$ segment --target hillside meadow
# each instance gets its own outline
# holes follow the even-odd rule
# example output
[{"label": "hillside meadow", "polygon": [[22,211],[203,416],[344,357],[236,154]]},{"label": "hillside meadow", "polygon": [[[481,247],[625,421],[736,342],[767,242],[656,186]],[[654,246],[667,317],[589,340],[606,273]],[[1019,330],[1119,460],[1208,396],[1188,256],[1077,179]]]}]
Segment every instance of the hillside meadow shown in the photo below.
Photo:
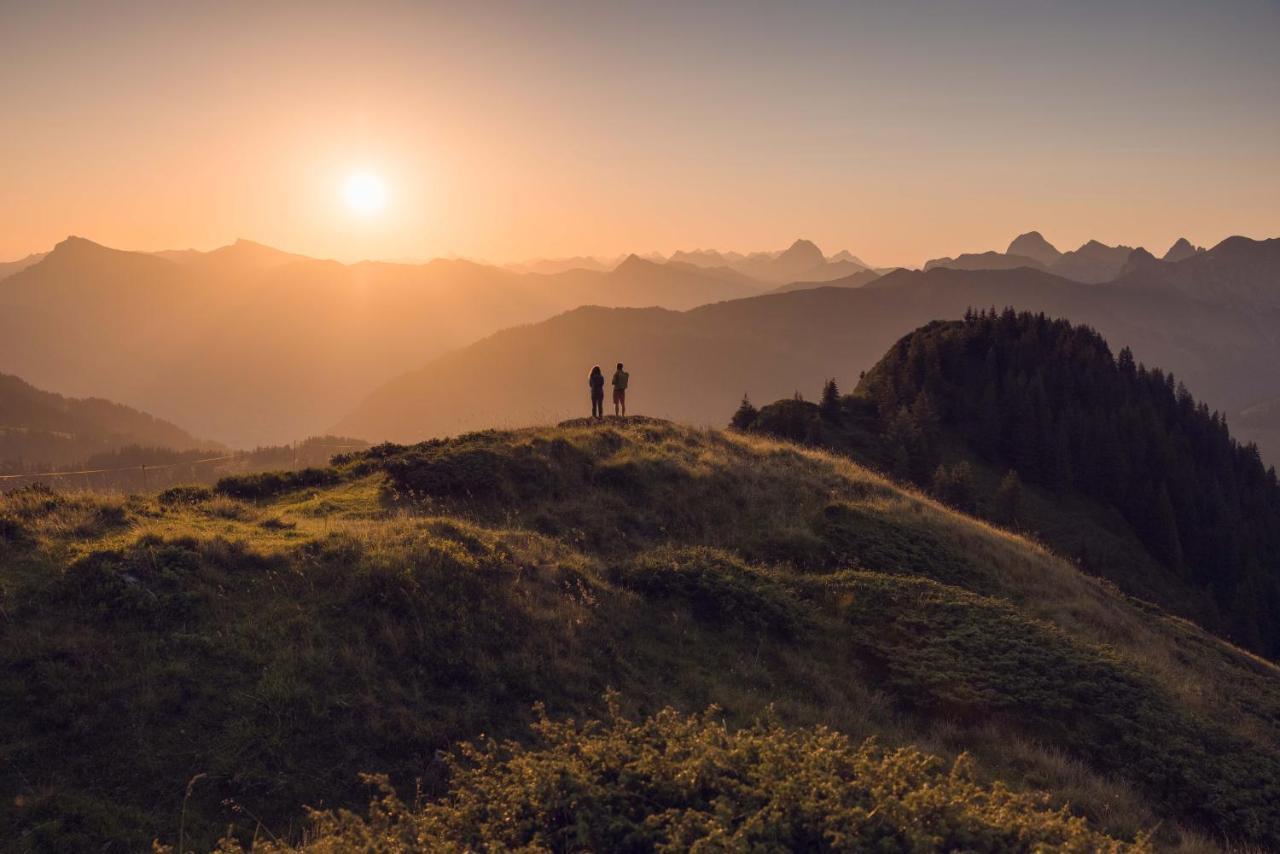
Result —
[{"label": "hillside meadow", "polygon": [[249,476],[125,498],[24,489],[0,497],[0,705],[0,782],[0,835],[22,850],[137,850],[158,842],[185,850],[210,848],[427,850],[530,846],[535,849],[747,847],[1039,850],[1271,848],[1280,837],[1280,684],[1275,666],[1080,571],[1032,541],[959,513],[839,457],[755,436],[634,419],[469,435],[410,446],[385,445],[336,458],[331,467]]}]

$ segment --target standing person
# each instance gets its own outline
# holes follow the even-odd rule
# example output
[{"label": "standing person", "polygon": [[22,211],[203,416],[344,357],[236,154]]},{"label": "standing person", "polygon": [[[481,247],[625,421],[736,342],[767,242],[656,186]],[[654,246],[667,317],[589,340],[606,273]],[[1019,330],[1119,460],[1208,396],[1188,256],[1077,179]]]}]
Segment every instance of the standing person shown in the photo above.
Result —
[{"label": "standing person", "polygon": [[623,368],[623,363],[617,363],[617,368],[612,378],[613,396],[613,401],[615,409],[615,416],[626,417],[626,408],[625,395],[629,380],[629,375]]},{"label": "standing person", "polygon": [[604,392],[604,386],[605,380],[600,365],[595,365],[589,375],[588,382],[590,390],[592,407],[592,418],[603,418]]}]

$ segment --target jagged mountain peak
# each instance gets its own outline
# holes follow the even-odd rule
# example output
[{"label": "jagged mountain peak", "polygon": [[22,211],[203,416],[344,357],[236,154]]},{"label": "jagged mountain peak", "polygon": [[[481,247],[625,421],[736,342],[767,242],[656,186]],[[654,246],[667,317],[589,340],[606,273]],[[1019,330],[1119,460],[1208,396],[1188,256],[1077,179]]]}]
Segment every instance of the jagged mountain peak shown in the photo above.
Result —
[{"label": "jagged mountain peak", "polygon": [[1201,247],[1194,246],[1186,237],[1180,237],[1169,249],[1165,254],[1162,260],[1169,262],[1176,262],[1184,260],[1206,250]]},{"label": "jagged mountain peak", "polygon": [[630,253],[615,267],[613,272],[623,274],[639,272],[647,272],[658,266],[653,262],[645,259],[635,253]]},{"label": "jagged mountain peak", "polygon": [[826,259],[817,245],[811,241],[803,238],[797,238],[782,254],[779,258],[790,256],[815,256],[821,261]]},{"label": "jagged mountain peak", "polygon": [[1006,254],[1027,257],[1046,265],[1051,264],[1059,258],[1062,253],[1044,238],[1040,232],[1033,230],[1017,236],[1008,246]]}]

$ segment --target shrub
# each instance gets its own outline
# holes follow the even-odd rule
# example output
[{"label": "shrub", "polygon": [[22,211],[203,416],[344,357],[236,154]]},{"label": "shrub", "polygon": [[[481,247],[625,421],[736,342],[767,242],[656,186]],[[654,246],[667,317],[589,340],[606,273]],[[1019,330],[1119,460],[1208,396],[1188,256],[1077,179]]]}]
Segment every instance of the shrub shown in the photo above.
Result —
[{"label": "shrub", "polygon": [[731,418],[730,427],[739,430],[746,430],[750,428],[755,421],[758,415],[758,410],[750,401],[745,393],[740,405]]},{"label": "shrub", "polygon": [[851,566],[892,574],[922,575],[934,579],[982,590],[992,587],[989,571],[975,563],[960,547],[942,537],[936,528],[921,523],[907,515],[887,516],[856,504],[840,502],[827,505],[816,522],[815,528],[826,547],[829,566]]},{"label": "shrub", "polygon": [[1010,469],[1001,480],[992,500],[991,515],[994,520],[1005,525],[1015,526],[1021,523],[1023,514],[1023,489],[1021,481],[1016,471]]},{"label": "shrub", "polygon": [[821,423],[818,405],[797,398],[785,399],[761,408],[753,424],[752,429],[768,435],[801,443],[814,443],[820,440],[821,432]]},{"label": "shrub", "polygon": [[549,444],[536,448],[528,444],[512,442],[506,434],[487,432],[472,434],[449,440],[435,440],[404,448],[377,448],[371,456],[387,474],[396,495],[413,499],[428,497],[480,501],[491,501],[556,493],[556,471],[548,458],[560,452]]},{"label": "shrub", "polygon": [[933,476],[932,483],[932,492],[941,501],[956,508],[970,512],[974,507],[974,474],[972,465],[966,461],[961,461],[949,466],[940,463]]},{"label": "shrub", "polygon": [[26,545],[32,541],[31,534],[23,524],[16,519],[0,516],[0,544],[17,546]]},{"label": "shrub", "polygon": [[823,421],[833,424],[840,424],[843,416],[839,389],[834,377],[825,383],[821,396],[819,406],[819,414]]},{"label": "shrub", "polygon": [[66,498],[55,492],[44,483],[35,483],[0,496],[0,502],[14,515],[22,519],[33,520],[55,511],[67,503]]},{"label": "shrub", "polygon": [[249,500],[259,500],[302,489],[334,485],[342,481],[339,473],[333,468],[307,468],[294,471],[277,471],[226,477],[219,480],[214,488],[214,492],[234,498]]},{"label": "shrub", "polygon": [[213,492],[209,487],[201,485],[181,485],[166,489],[158,494],[157,500],[162,506],[173,507],[200,503],[209,499],[213,496]]},{"label": "shrub", "polygon": [[632,563],[615,570],[613,581],[648,596],[681,600],[689,604],[697,618],[723,624],[737,625],[750,630],[772,632],[785,637],[794,635],[802,621],[797,602],[787,591],[784,585],[769,574],[722,551],[709,548],[662,548],[648,552]]},{"label": "shrub", "polygon": [[976,783],[965,756],[949,768],[942,760],[910,748],[886,751],[870,740],[857,747],[845,736],[824,728],[788,729],[769,721],[734,732],[719,721],[716,709],[688,718],[669,708],[635,724],[614,712],[608,722],[554,722],[544,717],[534,725],[536,741],[529,749],[514,743],[465,745],[462,760],[452,759],[453,786],[447,796],[416,811],[401,803],[384,777],[366,777],[381,790],[365,819],[346,811],[313,813],[311,840],[296,849],[275,843],[258,843],[260,852],[374,850],[388,852],[460,850],[625,851],[685,850],[904,851],[964,850],[973,852],[1149,850],[1145,839],[1131,845],[1091,830],[1084,821],[1048,807],[1046,795],[1014,793],[1001,784]]}]

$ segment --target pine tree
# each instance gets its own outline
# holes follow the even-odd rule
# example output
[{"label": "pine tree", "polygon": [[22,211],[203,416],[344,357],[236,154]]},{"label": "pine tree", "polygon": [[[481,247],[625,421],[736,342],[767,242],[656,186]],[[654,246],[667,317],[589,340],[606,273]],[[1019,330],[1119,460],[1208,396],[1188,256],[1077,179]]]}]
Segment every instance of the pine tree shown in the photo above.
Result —
[{"label": "pine tree", "polygon": [[834,378],[828,380],[824,386],[819,405],[819,413],[822,420],[831,424],[839,424],[842,420],[841,416],[842,412],[839,389]]},{"label": "pine tree", "polygon": [[750,401],[748,395],[744,393],[741,403],[738,409],[731,418],[730,426],[735,429],[740,430],[748,430],[755,421],[759,413],[757,409]]},{"label": "pine tree", "polygon": [[940,463],[934,473],[932,483],[932,492],[937,498],[945,503],[962,510],[972,511],[974,504],[973,468],[967,461],[961,461],[949,467]]},{"label": "pine tree", "polygon": [[1021,480],[1015,470],[1010,469],[1003,477],[993,497],[992,514],[996,521],[1009,526],[1016,526],[1020,524],[1022,519],[1022,506],[1023,500]]}]

